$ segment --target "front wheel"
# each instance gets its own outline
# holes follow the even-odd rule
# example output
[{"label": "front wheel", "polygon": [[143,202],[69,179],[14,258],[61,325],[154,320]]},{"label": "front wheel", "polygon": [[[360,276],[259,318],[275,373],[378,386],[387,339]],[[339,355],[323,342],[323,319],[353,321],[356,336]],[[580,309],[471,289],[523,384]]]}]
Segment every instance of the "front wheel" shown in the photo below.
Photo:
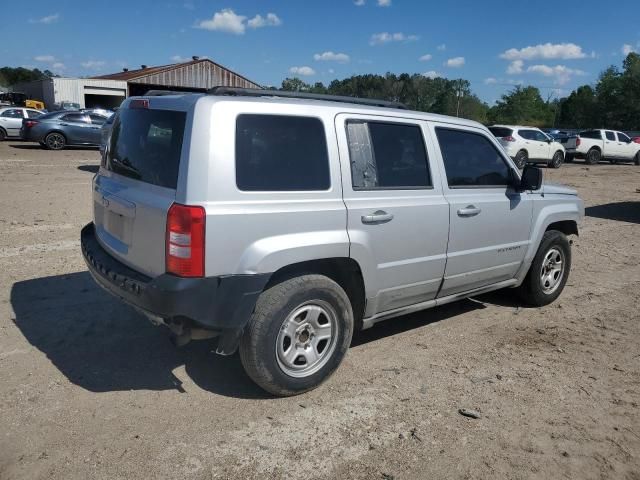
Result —
[{"label": "front wheel", "polygon": [[350,344],[354,326],[353,312],[348,296],[337,283],[325,276],[312,274],[299,276],[279,283],[267,289],[260,295],[254,312],[240,343],[240,357],[245,370],[251,379],[269,393],[280,396],[296,395],[317,387],[335,371],[344,357]]},{"label": "front wheel", "polygon": [[7,135],[4,129],[0,128],[0,141],[4,141],[6,139]]},{"label": "front wheel", "polygon": [[551,161],[549,165],[553,168],[557,169],[561,166],[564,160],[564,156],[562,152],[561,151],[557,151],[553,156]]},{"label": "front wheel", "polygon": [[528,153],[524,150],[520,150],[516,155],[514,159],[514,161],[518,169],[522,170],[526,165],[528,161]]},{"label": "front wheel", "polygon": [[535,257],[524,281],[518,290],[519,295],[526,304],[537,307],[548,305],[557,299],[563,290],[568,278],[571,265],[571,253],[569,241],[562,232],[551,230],[545,232]]},{"label": "front wheel", "polygon": [[634,165],[640,165],[640,152],[638,152],[635,157],[634,163],[636,164]]}]

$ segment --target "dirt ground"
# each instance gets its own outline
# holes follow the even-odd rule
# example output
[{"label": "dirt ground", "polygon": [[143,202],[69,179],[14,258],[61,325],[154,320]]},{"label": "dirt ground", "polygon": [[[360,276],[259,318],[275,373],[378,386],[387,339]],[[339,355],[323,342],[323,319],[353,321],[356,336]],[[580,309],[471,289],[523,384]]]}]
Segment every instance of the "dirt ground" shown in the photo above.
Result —
[{"label": "dirt ground", "polygon": [[[98,165],[98,151],[85,149],[47,152],[28,144],[8,141],[0,144],[0,479],[238,478],[242,479],[299,478],[418,479],[453,478],[640,479],[640,166],[567,164],[559,170],[545,170],[545,177],[577,188],[589,208],[573,250],[573,270],[560,300],[544,309],[521,309],[508,292],[488,295],[390,321],[357,335],[343,365],[323,387],[298,397],[274,400],[255,387],[243,372],[238,356],[220,357],[211,352],[216,341],[194,342],[178,350],[169,341],[168,334],[98,288],[89,277],[79,251],[79,230],[91,219],[90,180]],[[460,416],[460,407],[480,411],[479,420]]]}]

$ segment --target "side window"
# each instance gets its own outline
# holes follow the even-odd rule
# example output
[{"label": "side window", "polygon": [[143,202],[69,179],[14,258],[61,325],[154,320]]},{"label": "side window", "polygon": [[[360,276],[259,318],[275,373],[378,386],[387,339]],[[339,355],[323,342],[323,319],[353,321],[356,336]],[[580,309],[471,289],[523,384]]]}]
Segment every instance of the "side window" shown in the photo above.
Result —
[{"label": "side window", "polygon": [[81,114],[67,114],[61,118],[61,120],[70,122],[79,123],[90,123],[89,117]]},{"label": "side window", "polygon": [[543,142],[549,141],[548,140],[548,138],[543,132],[539,131],[535,131],[535,136],[536,140]]},{"label": "side window", "polygon": [[461,130],[450,129],[438,127],[436,133],[442,154],[449,187],[454,188],[495,187],[509,186],[511,177],[510,168],[492,142],[482,134]]},{"label": "side window", "polygon": [[605,131],[606,139],[611,141],[615,141],[616,139],[614,133],[614,132],[609,131]]},{"label": "side window", "polygon": [[243,114],[238,116],[236,123],[236,184],[239,189],[245,191],[294,191],[327,190],[330,186],[329,160],[324,125],[319,118],[291,116],[250,114]]},{"label": "side window", "polygon": [[618,140],[618,141],[623,142],[630,143],[631,141],[631,139],[625,134],[621,132],[617,132]]},{"label": "side window", "polygon": [[95,115],[91,114],[89,116],[91,120],[91,123],[95,125],[102,125],[105,123],[106,119],[105,117],[99,115]]},{"label": "side window", "polygon": [[43,113],[33,110],[26,110],[28,119],[29,118],[37,118],[43,115],[41,114]]},{"label": "side window", "polygon": [[355,190],[384,189],[419,189],[432,187],[428,164],[428,160],[421,128],[417,125],[375,122],[353,120],[346,123],[347,135],[351,163],[352,185]]},{"label": "side window", "polygon": [[23,115],[22,110],[16,109],[11,109],[3,112],[0,116],[10,118],[23,118]]}]

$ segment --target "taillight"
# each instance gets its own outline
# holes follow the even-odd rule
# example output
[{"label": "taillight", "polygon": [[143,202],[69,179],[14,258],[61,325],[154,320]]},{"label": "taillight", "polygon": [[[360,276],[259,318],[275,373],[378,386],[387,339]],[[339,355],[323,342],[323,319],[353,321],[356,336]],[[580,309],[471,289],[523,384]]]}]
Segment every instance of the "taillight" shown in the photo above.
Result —
[{"label": "taillight", "polygon": [[580,137],[577,137],[576,140],[576,147],[580,146],[581,142],[581,141]]},{"label": "taillight", "polygon": [[640,137],[637,137],[633,139],[634,143],[639,143],[640,145]]},{"label": "taillight", "polygon": [[511,142],[515,142],[516,141],[514,137],[512,136],[505,136],[507,137],[503,137],[501,138],[505,141]]},{"label": "taillight", "polygon": [[129,106],[130,109],[142,109],[140,108],[148,109],[149,107],[149,100],[147,99],[135,99],[130,101]]},{"label": "taillight", "polygon": [[25,127],[30,128],[31,128],[37,124],[38,122],[34,120],[26,120],[23,122]]},{"label": "taillight", "polygon": [[205,239],[205,211],[203,207],[197,206],[187,206],[179,204],[174,204],[170,207],[167,217],[166,242],[166,272],[182,277],[204,277]]}]

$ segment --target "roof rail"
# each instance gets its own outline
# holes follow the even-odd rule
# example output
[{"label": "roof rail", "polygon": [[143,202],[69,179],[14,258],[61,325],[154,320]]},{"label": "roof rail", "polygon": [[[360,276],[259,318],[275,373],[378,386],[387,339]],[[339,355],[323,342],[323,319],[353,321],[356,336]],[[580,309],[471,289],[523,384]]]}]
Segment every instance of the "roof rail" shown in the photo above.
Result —
[{"label": "roof rail", "polygon": [[399,102],[395,102],[382,100],[321,94],[261,89],[241,88],[221,86],[217,86],[208,90],[206,94],[220,96],[235,96],[258,97],[274,97],[328,101],[390,108],[403,109],[408,109],[405,105]]},{"label": "roof rail", "polygon": [[173,91],[170,90],[150,90],[139,96],[159,96],[178,95],[182,95],[196,93],[196,92]]}]

